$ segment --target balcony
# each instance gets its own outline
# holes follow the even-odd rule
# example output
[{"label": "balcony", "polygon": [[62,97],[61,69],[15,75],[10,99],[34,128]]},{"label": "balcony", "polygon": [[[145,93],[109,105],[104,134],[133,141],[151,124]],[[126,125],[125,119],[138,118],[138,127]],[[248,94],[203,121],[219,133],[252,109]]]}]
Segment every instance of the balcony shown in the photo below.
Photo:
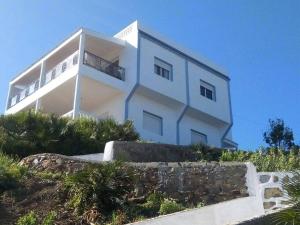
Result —
[{"label": "balcony", "polygon": [[[78,64],[78,50],[71,55],[69,56],[60,63],[55,66],[47,72],[42,80],[41,85],[41,87],[46,85],[53,80],[64,73],[65,72],[73,67]],[[39,79],[38,79],[26,86],[20,91],[16,93],[13,97],[10,98],[9,103],[9,108],[10,108],[23,100],[34,93],[39,89]]]},{"label": "balcony", "polygon": [[83,64],[84,64],[93,68],[97,70],[105,73],[120,80],[124,81],[125,79],[125,69],[119,66],[118,65],[118,61],[114,62],[111,62],[91,53],[87,51],[84,52],[84,57]]}]

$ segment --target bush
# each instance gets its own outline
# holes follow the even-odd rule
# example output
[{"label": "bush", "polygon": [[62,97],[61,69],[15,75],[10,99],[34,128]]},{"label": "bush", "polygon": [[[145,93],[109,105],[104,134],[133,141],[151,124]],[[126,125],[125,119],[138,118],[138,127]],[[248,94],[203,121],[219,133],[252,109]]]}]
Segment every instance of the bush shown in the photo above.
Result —
[{"label": "bush", "polygon": [[300,158],[299,151],[293,150],[288,152],[281,150],[276,149],[272,149],[264,150],[265,149],[255,152],[233,151],[224,151],[219,159],[222,161],[233,161],[246,162],[248,161],[253,163],[256,167],[258,171],[270,172],[277,171],[291,171],[296,169],[300,169]]},{"label": "bush", "polygon": [[219,161],[222,154],[222,149],[218,148],[214,148],[203,144],[197,144],[195,145],[191,145],[191,149],[196,152],[196,154],[197,160],[202,161]]},{"label": "bush", "polygon": [[121,207],[126,201],[127,194],[133,191],[133,178],[130,169],[120,162],[111,162],[113,163],[98,164],[90,165],[85,169],[75,174],[66,176],[65,181],[65,185],[69,198],[69,206],[75,209],[78,214],[82,214],[84,209],[95,206],[104,213],[108,213]]},{"label": "bush", "polygon": [[29,111],[27,112],[21,112],[11,115],[4,115],[0,116],[0,150],[8,154],[23,157],[34,154],[47,152],[52,153],[58,153],[66,155],[76,155],[103,152],[104,148],[106,142],[114,140],[125,141],[135,141],[140,137],[135,131],[132,122],[127,121],[123,124],[118,124],[115,120],[111,119],[100,120],[99,122],[90,119],[82,118],[73,120],[69,118],[61,118],[54,115],[50,115]]},{"label": "bush", "polygon": [[37,225],[37,214],[36,216],[35,212],[31,211],[31,212],[19,218],[17,222],[17,225]]},{"label": "bush", "polygon": [[178,203],[173,199],[164,199],[160,206],[159,213],[160,215],[164,215],[168,214],[173,213],[184,210],[185,209],[182,205]]},{"label": "bush", "polygon": [[154,216],[158,213],[162,202],[163,202],[164,198],[162,194],[155,192],[150,194],[149,195],[146,200],[146,202],[142,205],[144,213],[149,216]]},{"label": "bush", "polygon": [[56,213],[53,211],[49,212],[46,216],[42,221],[40,224],[38,220],[38,215],[33,211],[32,211],[27,214],[19,218],[17,222],[17,225],[40,225],[38,224],[45,225],[54,225],[54,221],[56,217]]},{"label": "bush", "polygon": [[0,152],[0,194],[7,190],[13,189],[17,187],[19,183],[20,180],[25,176],[27,172],[27,168],[18,165],[18,160],[15,159],[4,154]]}]

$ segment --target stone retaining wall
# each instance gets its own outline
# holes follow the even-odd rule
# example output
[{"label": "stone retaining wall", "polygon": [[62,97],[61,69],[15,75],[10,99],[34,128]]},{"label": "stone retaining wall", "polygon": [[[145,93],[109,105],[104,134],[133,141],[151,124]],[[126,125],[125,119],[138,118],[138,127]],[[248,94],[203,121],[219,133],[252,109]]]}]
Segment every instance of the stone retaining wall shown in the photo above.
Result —
[{"label": "stone retaining wall", "polygon": [[258,174],[259,188],[261,197],[263,200],[263,204],[266,212],[287,207],[288,194],[283,190],[282,184],[287,181],[291,176],[292,178],[292,173],[284,172],[259,172]]},{"label": "stone retaining wall", "polygon": [[[156,191],[165,193],[168,197],[175,198],[183,202],[192,202],[196,204],[203,200],[206,204],[211,204],[237,198],[249,196],[246,177],[247,172],[247,168],[246,164],[240,163],[213,163],[191,162],[185,162],[183,163],[126,163],[133,168],[135,176],[135,188],[134,197],[143,198],[148,193]],[[21,164],[26,165],[30,168],[39,171],[70,173],[83,169],[89,162],[71,157],[55,154],[38,154],[22,159]]]},{"label": "stone retaining wall", "polygon": [[196,204],[203,200],[206,204],[211,204],[237,198],[249,196],[246,181],[247,166],[245,164],[237,163],[190,163],[184,162],[186,163],[130,163],[139,179],[136,181],[136,189],[135,191],[137,196],[143,196],[154,191],[159,191],[165,193],[169,197],[178,199],[184,202],[192,202]]}]

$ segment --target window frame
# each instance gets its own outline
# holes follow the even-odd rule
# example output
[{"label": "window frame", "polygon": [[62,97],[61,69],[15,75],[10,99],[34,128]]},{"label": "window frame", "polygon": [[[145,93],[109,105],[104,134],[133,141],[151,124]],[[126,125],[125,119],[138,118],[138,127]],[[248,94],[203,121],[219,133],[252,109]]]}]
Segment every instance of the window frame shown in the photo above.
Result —
[{"label": "window frame", "polygon": [[[170,81],[173,81],[173,65],[158,57],[154,56],[154,73],[157,75]],[[156,64],[156,61],[160,61],[163,64],[165,64],[170,67],[170,71],[166,68],[165,68],[160,65]],[[169,78],[168,78],[164,76],[163,77],[163,73],[164,71],[168,71],[169,73]],[[160,74],[158,74],[156,69],[157,67],[160,68]]]},{"label": "window frame", "polygon": [[205,134],[196,130],[192,129],[190,129],[191,133],[190,132],[191,136],[191,144],[196,144],[196,143],[192,143],[192,134],[194,133],[200,135],[202,135],[205,139],[205,143],[197,143],[198,144],[203,144],[207,145],[208,143],[208,136]]},{"label": "window frame", "polygon": [[[200,80],[200,95],[212,101],[217,101],[216,94],[216,87],[213,85],[201,79]],[[210,91],[212,95],[212,98],[208,97],[207,91]],[[204,89],[204,96],[202,93],[202,89]],[[210,87],[212,88],[209,88]]]},{"label": "window frame", "polygon": [[[163,119],[162,117],[157,115],[145,110],[143,110],[143,119],[142,121],[143,129],[154,134],[161,136],[163,136]],[[145,128],[144,123],[144,116],[145,114],[153,118],[159,119],[161,123],[160,128],[160,134],[157,133],[149,130]]]}]

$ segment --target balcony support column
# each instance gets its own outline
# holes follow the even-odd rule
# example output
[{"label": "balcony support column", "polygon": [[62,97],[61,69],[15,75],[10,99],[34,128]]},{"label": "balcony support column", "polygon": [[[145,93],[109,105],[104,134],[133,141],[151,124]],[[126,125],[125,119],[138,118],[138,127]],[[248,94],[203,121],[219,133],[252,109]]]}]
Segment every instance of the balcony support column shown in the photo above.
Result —
[{"label": "balcony support column", "polygon": [[82,32],[80,35],[79,45],[78,58],[79,59],[78,62],[79,69],[78,73],[76,77],[75,89],[74,93],[73,112],[72,118],[75,119],[79,114],[80,110],[81,92],[81,79],[80,68],[83,63],[84,56],[85,42],[85,34]]},{"label": "balcony support column", "polygon": [[76,76],[75,90],[74,95],[73,109],[73,113],[72,118],[74,119],[79,115],[80,109],[81,92],[81,77],[78,73]]},{"label": "balcony support column", "polygon": [[[43,61],[42,60],[40,73],[39,80],[38,89],[40,89],[42,87],[44,80],[46,68],[46,63],[47,62]],[[35,113],[36,113],[40,110],[41,102],[40,98],[38,98],[35,105]]]},{"label": "balcony support column", "polygon": [[12,84],[9,84],[8,93],[6,101],[6,109],[7,111],[10,105],[10,101],[11,91]]}]

